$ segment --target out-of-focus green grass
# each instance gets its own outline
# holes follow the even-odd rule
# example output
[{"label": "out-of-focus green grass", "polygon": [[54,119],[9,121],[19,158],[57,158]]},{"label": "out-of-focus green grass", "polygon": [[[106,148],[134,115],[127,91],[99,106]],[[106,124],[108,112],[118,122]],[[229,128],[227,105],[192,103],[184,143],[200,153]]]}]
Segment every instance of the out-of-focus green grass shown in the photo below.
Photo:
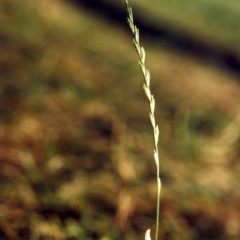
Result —
[{"label": "out-of-focus green grass", "polygon": [[[136,56],[128,34],[115,26],[61,1],[38,1],[1,1],[0,45],[0,76],[1,80],[0,89],[0,191],[0,239],[35,239],[142,239],[147,228],[154,229],[156,190],[154,162],[152,158],[152,139],[147,107],[142,88],[141,76],[137,64]],[[210,68],[192,57],[146,44],[147,62],[152,74],[152,85],[157,104],[157,118],[161,132],[160,149],[163,190],[161,210],[161,239],[223,239],[238,240],[240,234],[238,228],[239,220],[238,207],[239,191],[239,106],[240,90],[235,78],[222,70]]]},{"label": "out-of-focus green grass", "polygon": [[[136,13],[147,22],[151,22],[151,24],[167,26],[168,28],[182,32],[195,38],[195,39],[199,39],[208,44],[215,45],[224,48],[234,50],[239,53],[239,45],[240,35],[239,31],[240,27],[240,2],[237,0],[228,1],[220,0],[213,0],[209,1],[205,0],[195,0],[197,1],[185,0],[180,1],[174,0],[156,0],[152,1],[144,0],[140,1],[136,0],[132,0],[131,3]],[[123,1],[119,0],[114,0],[118,4],[123,4]],[[110,0],[104,0],[107,2]]]}]

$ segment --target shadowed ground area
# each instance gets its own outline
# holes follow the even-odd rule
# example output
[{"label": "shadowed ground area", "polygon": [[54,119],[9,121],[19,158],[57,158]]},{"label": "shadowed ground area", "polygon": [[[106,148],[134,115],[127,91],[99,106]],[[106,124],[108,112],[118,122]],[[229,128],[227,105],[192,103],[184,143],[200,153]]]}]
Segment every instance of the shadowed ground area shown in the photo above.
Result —
[{"label": "shadowed ground area", "polygon": [[[66,1],[54,0],[31,1],[1,0],[0,6],[0,169],[0,240],[30,240],[127,239],[143,239],[145,231],[150,227],[154,235],[156,208],[156,186],[151,127],[148,117],[148,105],[142,89],[142,79],[128,26],[123,28]],[[150,70],[152,78],[151,83],[156,102],[156,116],[160,131],[160,152],[162,185],[160,239],[169,240],[181,239],[198,240],[238,240],[240,236],[239,228],[240,218],[239,206],[240,138],[240,119],[239,112],[240,88],[237,75],[211,64],[207,63],[195,56],[182,51],[167,47],[163,44],[144,39],[142,43],[147,51],[147,66]]]},{"label": "shadowed ground area", "polygon": [[[240,27],[240,17],[239,19],[240,4],[235,0],[227,2],[215,0],[211,2],[199,0],[194,2],[187,0],[180,2],[173,0],[154,1],[150,3],[146,0],[141,1],[131,1],[134,8],[134,17],[136,25],[141,29],[141,37],[150,40],[153,42],[162,42],[165,48],[172,48],[183,51],[196,56],[209,63],[233,72],[239,76],[240,68],[240,52],[239,45],[240,35],[238,30]],[[85,10],[109,21],[119,26],[125,26],[126,12],[124,1],[120,0],[66,0]]]}]

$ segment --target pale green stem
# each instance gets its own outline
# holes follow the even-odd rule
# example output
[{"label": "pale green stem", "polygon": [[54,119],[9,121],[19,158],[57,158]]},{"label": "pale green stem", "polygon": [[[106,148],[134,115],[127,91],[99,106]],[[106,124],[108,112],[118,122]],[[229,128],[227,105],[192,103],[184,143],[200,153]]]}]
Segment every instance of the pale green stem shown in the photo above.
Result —
[{"label": "pale green stem", "polygon": [[[155,240],[157,240],[159,232],[160,206],[161,185],[160,174],[160,166],[158,148],[159,133],[159,129],[156,123],[155,118],[154,112],[155,110],[155,101],[154,97],[151,93],[150,86],[150,73],[148,69],[146,69],[145,64],[145,59],[146,55],[145,51],[143,47],[141,47],[139,39],[139,30],[134,24],[132,9],[127,0],[125,0],[126,2],[127,9],[128,13],[128,23],[132,32],[134,36],[133,43],[139,57],[139,65],[144,78],[144,82],[143,87],[145,93],[149,101],[150,116],[150,120],[153,128],[154,144],[154,159],[156,166],[157,174],[157,206],[156,221],[156,225]],[[146,233],[145,239],[151,239],[150,236],[150,231],[149,229]]]}]

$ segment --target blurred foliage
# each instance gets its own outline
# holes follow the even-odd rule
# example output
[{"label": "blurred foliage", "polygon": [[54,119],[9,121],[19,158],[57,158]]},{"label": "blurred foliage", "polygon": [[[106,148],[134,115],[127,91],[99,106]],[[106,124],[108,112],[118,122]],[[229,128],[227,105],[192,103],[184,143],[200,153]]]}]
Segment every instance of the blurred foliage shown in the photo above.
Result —
[{"label": "blurred foliage", "polygon": [[[197,1],[185,0],[178,1],[176,0],[157,0],[149,2],[148,0],[132,0],[131,3],[136,14],[141,16],[146,22],[150,22],[155,25],[165,25],[170,29],[174,29],[189,35],[196,39],[200,39],[206,43],[224,48],[233,50],[240,54],[239,43],[240,39],[240,35],[239,31],[240,27],[240,2],[237,0],[223,1],[225,0],[195,0]],[[118,0],[100,0],[106,3],[114,2],[115,4],[122,5],[124,1]]]},{"label": "blurred foliage", "polygon": [[[28,1],[24,0],[0,0],[0,149],[0,240],[81,239],[141,239],[148,228],[154,229],[156,193],[155,168],[152,156],[152,139],[147,106],[142,89],[141,75],[137,65],[136,55],[131,44],[131,39],[126,31],[59,0]],[[152,75],[152,87],[157,103],[157,117],[161,133],[160,149],[163,190],[161,205],[161,239],[187,239],[196,240],[220,239],[238,240],[240,235],[238,226],[240,221],[239,206],[240,189],[239,184],[240,123],[239,110],[240,89],[235,77],[222,70],[211,68],[193,57],[154,46],[149,43],[143,43],[147,52],[147,63]]]}]

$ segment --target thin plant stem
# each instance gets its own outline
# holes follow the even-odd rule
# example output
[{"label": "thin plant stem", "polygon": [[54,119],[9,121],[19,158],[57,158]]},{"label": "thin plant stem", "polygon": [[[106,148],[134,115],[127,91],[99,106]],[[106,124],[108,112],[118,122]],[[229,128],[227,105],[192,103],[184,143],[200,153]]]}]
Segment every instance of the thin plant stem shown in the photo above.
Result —
[{"label": "thin plant stem", "polygon": [[[156,219],[156,223],[155,240],[159,239],[158,238],[159,230],[160,199],[161,189],[160,168],[160,165],[158,149],[159,133],[159,129],[155,119],[155,101],[154,97],[151,92],[150,87],[150,73],[148,69],[146,68],[145,63],[145,58],[146,54],[144,48],[140,46],[139,33],[139,29],[135,26],[133,18],[133,14],[132,9],[127,0],[125,0],[128,14],[128,16],[127,20],[130,28],[133,34],[133,44],[136,50],[139,57],[139,65],[144,78],[144,81],[143,88],[147,98],[149,101],[149,108],[150,112],[149,114],[151,123],[153,128],[154,148],[154,155],[153,153],[155,164],[156,164],[157,188],[157,202]],[[145,239],[151,239],[150,236],[150,230],[146,231],[146,235]]]}]

